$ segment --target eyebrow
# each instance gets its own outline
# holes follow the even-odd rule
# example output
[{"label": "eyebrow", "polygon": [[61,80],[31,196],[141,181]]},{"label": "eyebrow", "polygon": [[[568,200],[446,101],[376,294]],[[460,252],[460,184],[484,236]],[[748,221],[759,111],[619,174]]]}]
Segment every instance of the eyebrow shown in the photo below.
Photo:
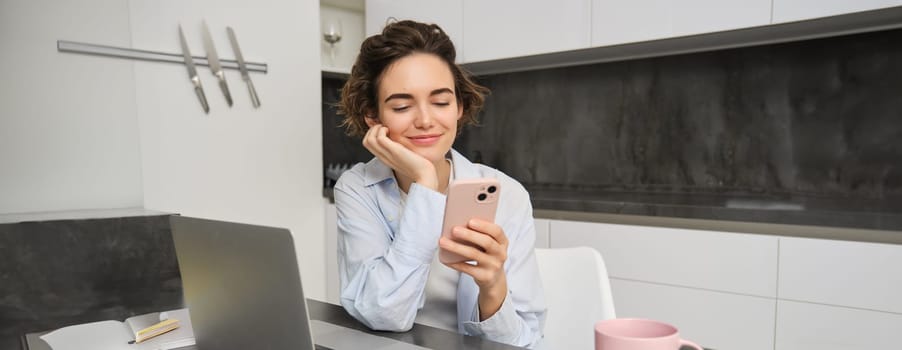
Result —
[{"label": "eyebrow", "polygon": [[[411,94],[401,93],[393,94],[387,97],[383,102],[387,102],[392,99],[413,99],[413,96]],[[430,92],[430,96],[438,95],[444,93],[449,93],[453,95],[455,93],[449,88],[440,88]]]}]

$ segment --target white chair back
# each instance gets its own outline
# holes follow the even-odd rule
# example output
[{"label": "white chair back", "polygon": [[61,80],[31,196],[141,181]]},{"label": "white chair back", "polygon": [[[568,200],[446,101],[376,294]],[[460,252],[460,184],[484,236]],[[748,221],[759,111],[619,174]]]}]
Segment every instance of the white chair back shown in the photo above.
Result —
[{"label": "white chair back", "polygon": [[595,249],[587,247],[544,249],[539,248],[535,249],[538,266],[545,294],[545,299],[548,310],[544,330],[545,337],[540,347],[546,349],[558,349],[589,350],[594,349],[594,326],[597,321],[616,317],[610,283],[602,256]]}]

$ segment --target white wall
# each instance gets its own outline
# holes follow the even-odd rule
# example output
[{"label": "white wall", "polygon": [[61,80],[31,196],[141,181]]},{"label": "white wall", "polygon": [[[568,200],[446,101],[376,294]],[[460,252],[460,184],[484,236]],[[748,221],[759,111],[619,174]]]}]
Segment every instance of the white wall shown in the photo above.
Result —
[{"label": "white wall", "polygon": [[128,2],[120,0],[86,0],[77,2],[42,0],[1,0],[0,5],[0,152],[0,213],[13,213],[104,208],[142,207],[143,202],[138,124],[135,103],[133,65],[131,61],[57,52],[56,40],[67,40],[129,47],[130,43]]},{"label": "white wall", "polygon": [[[343,70],[349,72],[355,60],[362,42],[365,38],[364,29],[364,13],[326,5],[322,5],[320,9],[320,14],[321,24],[319,41],[321,49],[321,56],[322,68],[330,70]],[[340,20],[342,28],[342,39],[334,45],[334,63],[330,54],[330,46],[322,37],[323,28],[329,20]]]},{"label": "white wall", "polygon": [[214,77],[206,67],[198,67],[210,107],[210,115],[203,114],[183,65],[136,62],[134,71],[143,160],[145,208],[179,213],[186,215],[290,228],[294,234],[305,291],[309,297],[325,299],[325,283],[321,162],[321,91],[319,59],[319,6],[316,0],[297,1],[271,0],[250,2],[235,0],[218,1],[210,0],[177,1],[133,0],[129,2],[133,46],[142,49],[180,52],[177,27],[181,23],[193,54],[203,54],[201,23],[206,19],[221,58],[234,58],[225,30],[226,25],[233,27],[246,60],[269,64],[269,73],[251,73],[262,104],[259,109],[252,108],[246,87],[236,70],[225,72],[235,105],[228,107]]},{"label": "white wall", "polygon": [[[165,212],[289,228],[294,233],[305,290],[310,297],[325,299],[325,283],[321,162],[321,109],[319,5],[315,0],[218,1],[90,0],[75,2],[40,0],[0,0],[0,119],[0,214],[106,208],[141,207]],[[226,72],[235,105],[229,109],[208,67],[198,67],[211,108],[209,116],[202,112],[183,65],[129,60],[56,52],[56,39],[180,53],[177,26],[181,22],[194,55],[204,55],[200,29],[203,18],[208,22],[221,57],[234,58],[224,27],[233,26],[247,61],[269,63],[269,74],[251,73],[263,106],[255,110],[250,103],[248,92],[237,71]]]}]

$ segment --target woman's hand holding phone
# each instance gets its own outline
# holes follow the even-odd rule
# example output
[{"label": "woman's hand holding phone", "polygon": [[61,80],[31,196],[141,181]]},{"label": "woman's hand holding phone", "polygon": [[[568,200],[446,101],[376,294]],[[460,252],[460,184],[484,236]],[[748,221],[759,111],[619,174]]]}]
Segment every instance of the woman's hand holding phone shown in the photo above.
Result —
[{"label": "woman's hand holding phone", "polygon": [[370,127],[363,139],[363,145],[379,159],[401,175],[409,178],[420,185],[438,191],[438,179],[435,167],[429,160],[417,154],[398,143],[392,140],[388,136],[388,128],[380,124],[375,124]]},{"label": "woman's hand holding phone", "polygon": [[449,188],[442,228],[442,236],[439,242],[440,249],[439,260],[447,266],[472,277],[480,289],[479,300],[480,319],[484,320],[494,314],[501,306],[507,293],[507,288],[504,264],[507,258],[508,240],[502,228],[494,222],[495,214],[502,189],[499,182],[494,178],[458,180],[452,183]]},{"label": "woman's hand holding phone", "polygon": [[496,312],[502,304],[507,293],[506,277],[503,266],[507,258],[508,240],[503,230],[499,225],[479,219],[473,219],[468,222],[466,227],[456,226],[452,229],[451,235],[453,239],[446,237],[441,238],[439,244],[441,248],[464,257],[469,261],[475,261],[476,265],[466,262],[446,263],[446,265],[453,269],[471,276],[479,287],[479,298],[480,320],[485,320]]}]

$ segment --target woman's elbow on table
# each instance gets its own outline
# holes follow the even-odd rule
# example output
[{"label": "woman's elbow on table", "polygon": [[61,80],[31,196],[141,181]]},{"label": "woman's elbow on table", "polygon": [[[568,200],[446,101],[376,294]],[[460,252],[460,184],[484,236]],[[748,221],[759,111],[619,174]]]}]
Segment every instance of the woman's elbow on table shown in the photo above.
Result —
[{"label": "woman's elbow on table", "polygon": [[414,322],[414,318],[384,309],[367,307],[360,305],[353,300],[346,299],[342,299],[341,304],[349,314],[372,330],[396,332],[406,332],[412,329]]}]

